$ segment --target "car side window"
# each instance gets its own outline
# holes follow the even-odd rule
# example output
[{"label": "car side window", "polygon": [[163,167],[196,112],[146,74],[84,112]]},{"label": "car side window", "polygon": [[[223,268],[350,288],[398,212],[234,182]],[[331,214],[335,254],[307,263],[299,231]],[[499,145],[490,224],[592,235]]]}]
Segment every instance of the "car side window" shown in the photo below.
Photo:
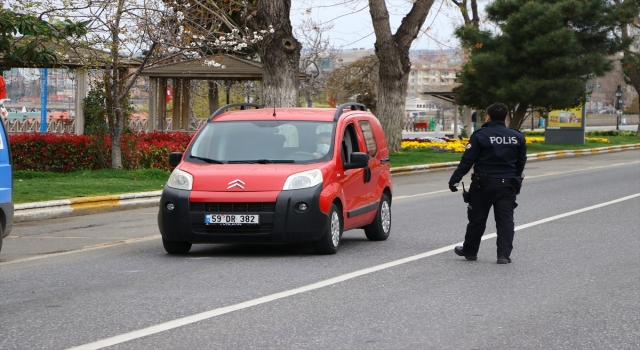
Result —
[{"label": "car side window", "polygon": [[341,148],[342,158],[345,163],[350,163],[350,157],[353,152],[359,152],[359,148],[357,136],[354,124],[350,123],[346,127],[344,131],[342,140],[341,144]]},{"label": "car side window", "polygon": [[359,125],[363,135],[365,141],[365,145],[367,149],[367,152],[370,157],[375,157],[377,150],[377,146],[374,134],[371,127],[370,123],[367,121],[359,121]]}]

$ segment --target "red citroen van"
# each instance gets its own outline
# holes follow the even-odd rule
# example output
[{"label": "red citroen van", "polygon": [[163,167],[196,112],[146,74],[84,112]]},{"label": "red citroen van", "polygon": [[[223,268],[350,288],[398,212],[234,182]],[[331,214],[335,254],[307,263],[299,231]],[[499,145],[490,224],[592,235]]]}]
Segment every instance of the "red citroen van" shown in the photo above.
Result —
[{"label": "red citroen van", "polygon": [[[169,162],[174,169],[163,191],[158,216],[158,223],[165,250],[171,254],[186,254],[196,243],[272,243],[311,242],[316,253],[323,254],[337,253],[343,231],[363,227],[368,240],[386,240],[390,233],[392,188],[388,148],[382,128],[377,118],[361,104],[353,103],[344,104],[335,109],[297,108],[267,109],[257,104],[230,104],[216,111],[200,129],[184,153],[171,153]],[[241,109],[231,111],[232,106]]]}]

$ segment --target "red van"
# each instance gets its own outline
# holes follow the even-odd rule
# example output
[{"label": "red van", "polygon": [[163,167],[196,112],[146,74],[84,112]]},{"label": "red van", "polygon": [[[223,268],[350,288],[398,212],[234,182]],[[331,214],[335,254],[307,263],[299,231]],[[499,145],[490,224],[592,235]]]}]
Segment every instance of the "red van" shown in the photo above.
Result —
[{"label": "red van", "polygon": [[[271,243],[312,242],[315,253],[332,254],[337,252],[343,231],[363,227],[368,240],[385,241],[390,233],[392,188],[388,148],[382,128],[377,118],[361,104],[352,103],[344,104],[335,109],[297,108],[268,109],[259,105],[246,103],[228,105],[216,111],[200,129],[184,153],[171,153],[169,162],[174,169],[163,191],[159,209],[158,222],[165,250],[171,254],[185,254],[196,243]],[[229,111],[233,106],[241,110]]]}]

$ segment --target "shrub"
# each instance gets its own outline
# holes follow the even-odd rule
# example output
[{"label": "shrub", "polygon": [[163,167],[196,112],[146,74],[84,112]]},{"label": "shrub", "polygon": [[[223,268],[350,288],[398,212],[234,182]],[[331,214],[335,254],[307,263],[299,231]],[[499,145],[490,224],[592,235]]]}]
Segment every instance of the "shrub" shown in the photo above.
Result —
[{"label": "shrub", "polygon": [[60,136],[47,133],[42,134],[19,134],[10,136],[11,149],[15,167],[16,170],[50,171],[59,172],[64,172],[82,170],[98,169],[97,152],[90,136],[84,135],[75,135],[65,134]]},{"label": "shrub", "polygon": [[[36,133],[38,134],[19,134],[10,136],[10,140],[15,168],[19,170],[66,172],[107,168],[110,163],[111,144],[109,136],[101,135],[74,135],[68,134],[60,135]],[[193,135],[182,132],[171,132],[167,133],[153,132],[154,133],[124,134],[122,147],[123,167],[128,170],[143,169],[152,169],[169,170],[167,159],[170,152],[181,152],[185,150]]]}]

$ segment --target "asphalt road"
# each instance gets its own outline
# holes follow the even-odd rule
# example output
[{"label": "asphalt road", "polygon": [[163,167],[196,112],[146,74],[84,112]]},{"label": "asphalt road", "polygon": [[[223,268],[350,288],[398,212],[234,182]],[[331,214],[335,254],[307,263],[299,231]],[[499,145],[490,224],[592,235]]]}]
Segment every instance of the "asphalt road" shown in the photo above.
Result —
[{"label": "asphalt road", "polygon": [[445,185],[451,170],[394,177],[393,221],[391,238],[384,242],[367,242],[362,230],[347,231],[337,256],[316,256],[309,245],[276,246],[196,245],[188,256],[167,256],[157,235],[154,210],[144,209],[17,225],[0,253],[0,349],[62,349],[88,344],[87,349],[109,344],[113,349],[605,349],[637,349],[640,342],[640,234],[640,151],[623,152],[530,163],[525,170],[527,176],[516,214],[516,233],[512,265],[495,264],[495,226],[490,220],[477,262],[469,262],[453,254],[452,247],[461,241],[466,224],[466,210],[459,193],[450,193]]}]

